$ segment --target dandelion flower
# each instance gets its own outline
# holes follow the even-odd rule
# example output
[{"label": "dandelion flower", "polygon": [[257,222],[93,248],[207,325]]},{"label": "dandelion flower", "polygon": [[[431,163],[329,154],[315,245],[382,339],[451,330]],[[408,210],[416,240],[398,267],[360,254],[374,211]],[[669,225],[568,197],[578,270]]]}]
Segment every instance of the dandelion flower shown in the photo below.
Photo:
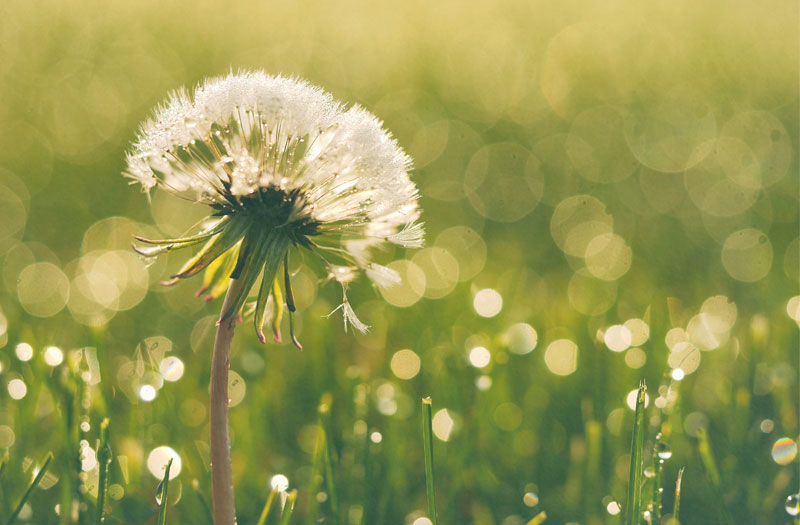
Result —
[{"label": "dandelion flower", "polygon": [[399,274],[372,261],[372,252],[386,242],[406,247],[421,247],[425,233],[419,221],[418,191],[408,174],[411,161],[375,116],[359,106],[346,107],[322,90],[298,79],[245,72],[205,81],[191,94],[178,90],[143,126],[128,158],[126,175],[147,190],[157,187],[208,207],[209,214],[200,231],[181,238],[160,240],[141,239],[137,251],[147,257],[202,244],[200,250],[188,260],[168,284],[205,272],[200,292],[210,301],[232,288],[221,315],[221,322],[239,314],[257,280],[261,276],[254,312],[255,330],[264,343],[263,325],[271,317],[275,340],[280,340],[279,324],[284,303],[290,314],[295,311],[289,268],[290,252],[308,251],[323,264],[330,278],[342,284],[344,321],[363,331],[368,327],[357,319],[347,297],[347,286],[362,270],[378,287],[398,284]]}]

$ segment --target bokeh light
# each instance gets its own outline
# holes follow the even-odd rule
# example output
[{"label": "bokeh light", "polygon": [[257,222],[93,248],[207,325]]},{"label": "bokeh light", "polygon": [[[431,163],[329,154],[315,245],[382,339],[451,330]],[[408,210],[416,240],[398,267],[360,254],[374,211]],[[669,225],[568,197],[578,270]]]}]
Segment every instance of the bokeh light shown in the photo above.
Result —
[{"label": "bokeh light", "polygon": [[575,343],[567,339],[561,339],[551,342],[545,351],[544,356],[545,363],[550,371],[556,375],[565,376],[573,373],[577,368],[578,347]]},{"label": "bokeh light", "polygon": [[798,446],[796,442],[790,438],[784,437],[775,441],[772,447],[772,457],[775,462],[780,465],[787,465],[793,462],[797,456],[798,450]]},{"label": "bokeh light", "polygon": [[170,470],[169,479],[173,480],[180,474],[182,467],[181,457],[175,450],[168,446],[160,446],[153,449],[148,455],[146,463],[149,471],[156,479],[163,479],[166,467],[171,458],[173,461]]},{"label": "bokeh light", "polygon": [[393,374],[400,379],[408,380],[413,378],[419,373],[421,366],[421,361],[418,355],[413,351],[409,349],[404,349],[396,352],[392,355],[390,366]]},{"label": "bokeh light", "polygon": [[480,317],[492,318],[499,314],[502,309],[503,303],[503,299],[499,292],[493,289],[487,288],[478,291],[475,295],[473,301],[473,306]]}]

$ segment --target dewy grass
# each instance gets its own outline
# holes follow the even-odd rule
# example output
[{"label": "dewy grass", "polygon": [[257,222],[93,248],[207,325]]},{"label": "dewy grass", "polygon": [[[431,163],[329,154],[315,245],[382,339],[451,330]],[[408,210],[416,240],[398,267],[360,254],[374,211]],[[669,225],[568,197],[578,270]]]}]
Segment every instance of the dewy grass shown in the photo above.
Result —
[{"label": "dewy grass", "polygon": [[270,491],[257,523],[257,525],[265,525],[268,516],[275,498],[279,491],[277,486]]},{"label": "dewy grass", "polygon": [[663,461],[659,455],[660,447],[663,438],[662,433],[658,432],[653,449],[653,489],[651,513],[651,522],[656,524],[660,523],[661,516],[663,489],[661,485],[663,469]]},{"label": "dewy grass", "polygon": [[680,523],[679,518],[680,505],[681,497],[681,488],[682,478],[685,468],[686,467],[682,467],[679,471],[677,476],[675,492],[675,497],[672,516],[670,520],[670,525],[677,525]]},{"label": "dewy grass", "polygon": [[287,525],[289,524],[294,510],[297,497],[297,489],[292,489],[294,490],[290,491],[286,499],[281,517],[279,523],[281,525]]},{"label": "dewy grass", "polygon": [[170,470],[173,462],[173,458],[170,458],[165,468],[164,476],[157,489],[157,499],[160,506],[158,517],[157,525],[164,525],[166,517],[166,510],[168,503],[168,491]]},{"label": "dewy grass", "polygon": [[425,466],[426,480],[426,488],[429,517],[433,524],[437,525],[437,516],[435,504],[434,466],[433,449],[432,416],[432,401],[430,397],[427,397],[422,400],[422,430]]},{"label": "dewy grass", "polygon": [[639,521],[642,477],[643,471],[643,463],[644,423],[644,413],[646,394],[646,384],[642,381],[637,392],[631,450],[630,463],[630,469],[628,489],[628,499],[625,507],[626,525],[638,525]]},{"label": "dewy grass", "polygon": [[101,423],[100,428],[100,442],[97,454],[97,458],[99,471],[98,488],[96,515],[96,523],[99,525],[104,522],[105,499],[108,485],[108,473],[112,455],[109,439],[109,419],[105,418]]},{"label": "dewy grass", "polygon": [[44,463],[23,495],[15,509],[10,516],[7,523],[10,525],[14,523],[29,497],[40,482],[44,476],[50,463],[53,458],[52,454],[49,454]]}]

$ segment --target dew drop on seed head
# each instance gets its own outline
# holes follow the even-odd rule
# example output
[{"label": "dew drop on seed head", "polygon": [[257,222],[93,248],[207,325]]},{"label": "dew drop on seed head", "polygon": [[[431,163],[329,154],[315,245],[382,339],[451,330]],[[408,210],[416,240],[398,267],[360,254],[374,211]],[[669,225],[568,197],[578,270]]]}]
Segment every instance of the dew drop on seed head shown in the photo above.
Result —
[{"label": "dew drop on seed head", "polygon": [[657,454],[659,458],[664,459],[668,459],[672,456],[672,452],[670,446],[665,443],[659,443],[657,446]]},{"label": "dew drop on seed head", "polygon": [[785,503],[785,509],[788,514],[792,516],[797,516],[800,512],[800,494],[796,493],[797,494],[792,494],[787,497]]}]

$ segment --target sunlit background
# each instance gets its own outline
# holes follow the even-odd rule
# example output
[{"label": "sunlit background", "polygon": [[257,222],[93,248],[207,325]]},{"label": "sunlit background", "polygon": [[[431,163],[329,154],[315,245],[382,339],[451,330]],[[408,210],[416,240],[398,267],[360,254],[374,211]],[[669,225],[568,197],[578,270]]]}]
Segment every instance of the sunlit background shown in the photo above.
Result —
[{"label": "sunlit background", "polygon": [[[295,523],[379,524],[428,524],[419,401],[433,397],[437,496],[441,523],[521,525],[545,511],[548,523],[617,524],[626,495],[633,403],[640,378],[648,381],[648,451],[658,430],[665,435],[664,508],[671,509],[677,471],[684,466],[682,523],[789,523],[798,512],[798,326],[800,322],[800,239],[798,229],[798,5],[794,2],[528,2],[522,1],[284,2],[10,2],[0,4],[0,446],[8,454],[0,484],[4,502],[16,502],[50,450],[56,461],[21,513],[21,521],[52,524],[73,496],[85,516],[92,515],[97,491],[99,422],[110,417],[112,457],[108,495],[112,523],[155,522],[157,485],[171,457],[168,523],[205,523],[210,494],[207,397],[211,348],[219,305],[194,298],[199,282],[159,287],[185,256],[146,261],[130,250],[132,236],[179,235],[205,213],[201,207],[156,192],[149,198],[121,176],[126,151],[140,124],[171,90],[242,67],[300,76],[377,114],[415,160],[414,178],[421,190],[428,240],[425,249],[387,252],[383,259],[403,276],[403,285],[379,292],[363,279],[348,294],[369,334],[345,333],[338,314],[326,319],[341,294],[320,275],[301,265],[294,281],[302,352],[286,344],[261,346],[247,329],[234,340],[230,385],[234,477],[240,523],[255,523],[271,487],[299,490]],[[320,404],[329,408],[335,495],[323,480],[318,450]]]}]

